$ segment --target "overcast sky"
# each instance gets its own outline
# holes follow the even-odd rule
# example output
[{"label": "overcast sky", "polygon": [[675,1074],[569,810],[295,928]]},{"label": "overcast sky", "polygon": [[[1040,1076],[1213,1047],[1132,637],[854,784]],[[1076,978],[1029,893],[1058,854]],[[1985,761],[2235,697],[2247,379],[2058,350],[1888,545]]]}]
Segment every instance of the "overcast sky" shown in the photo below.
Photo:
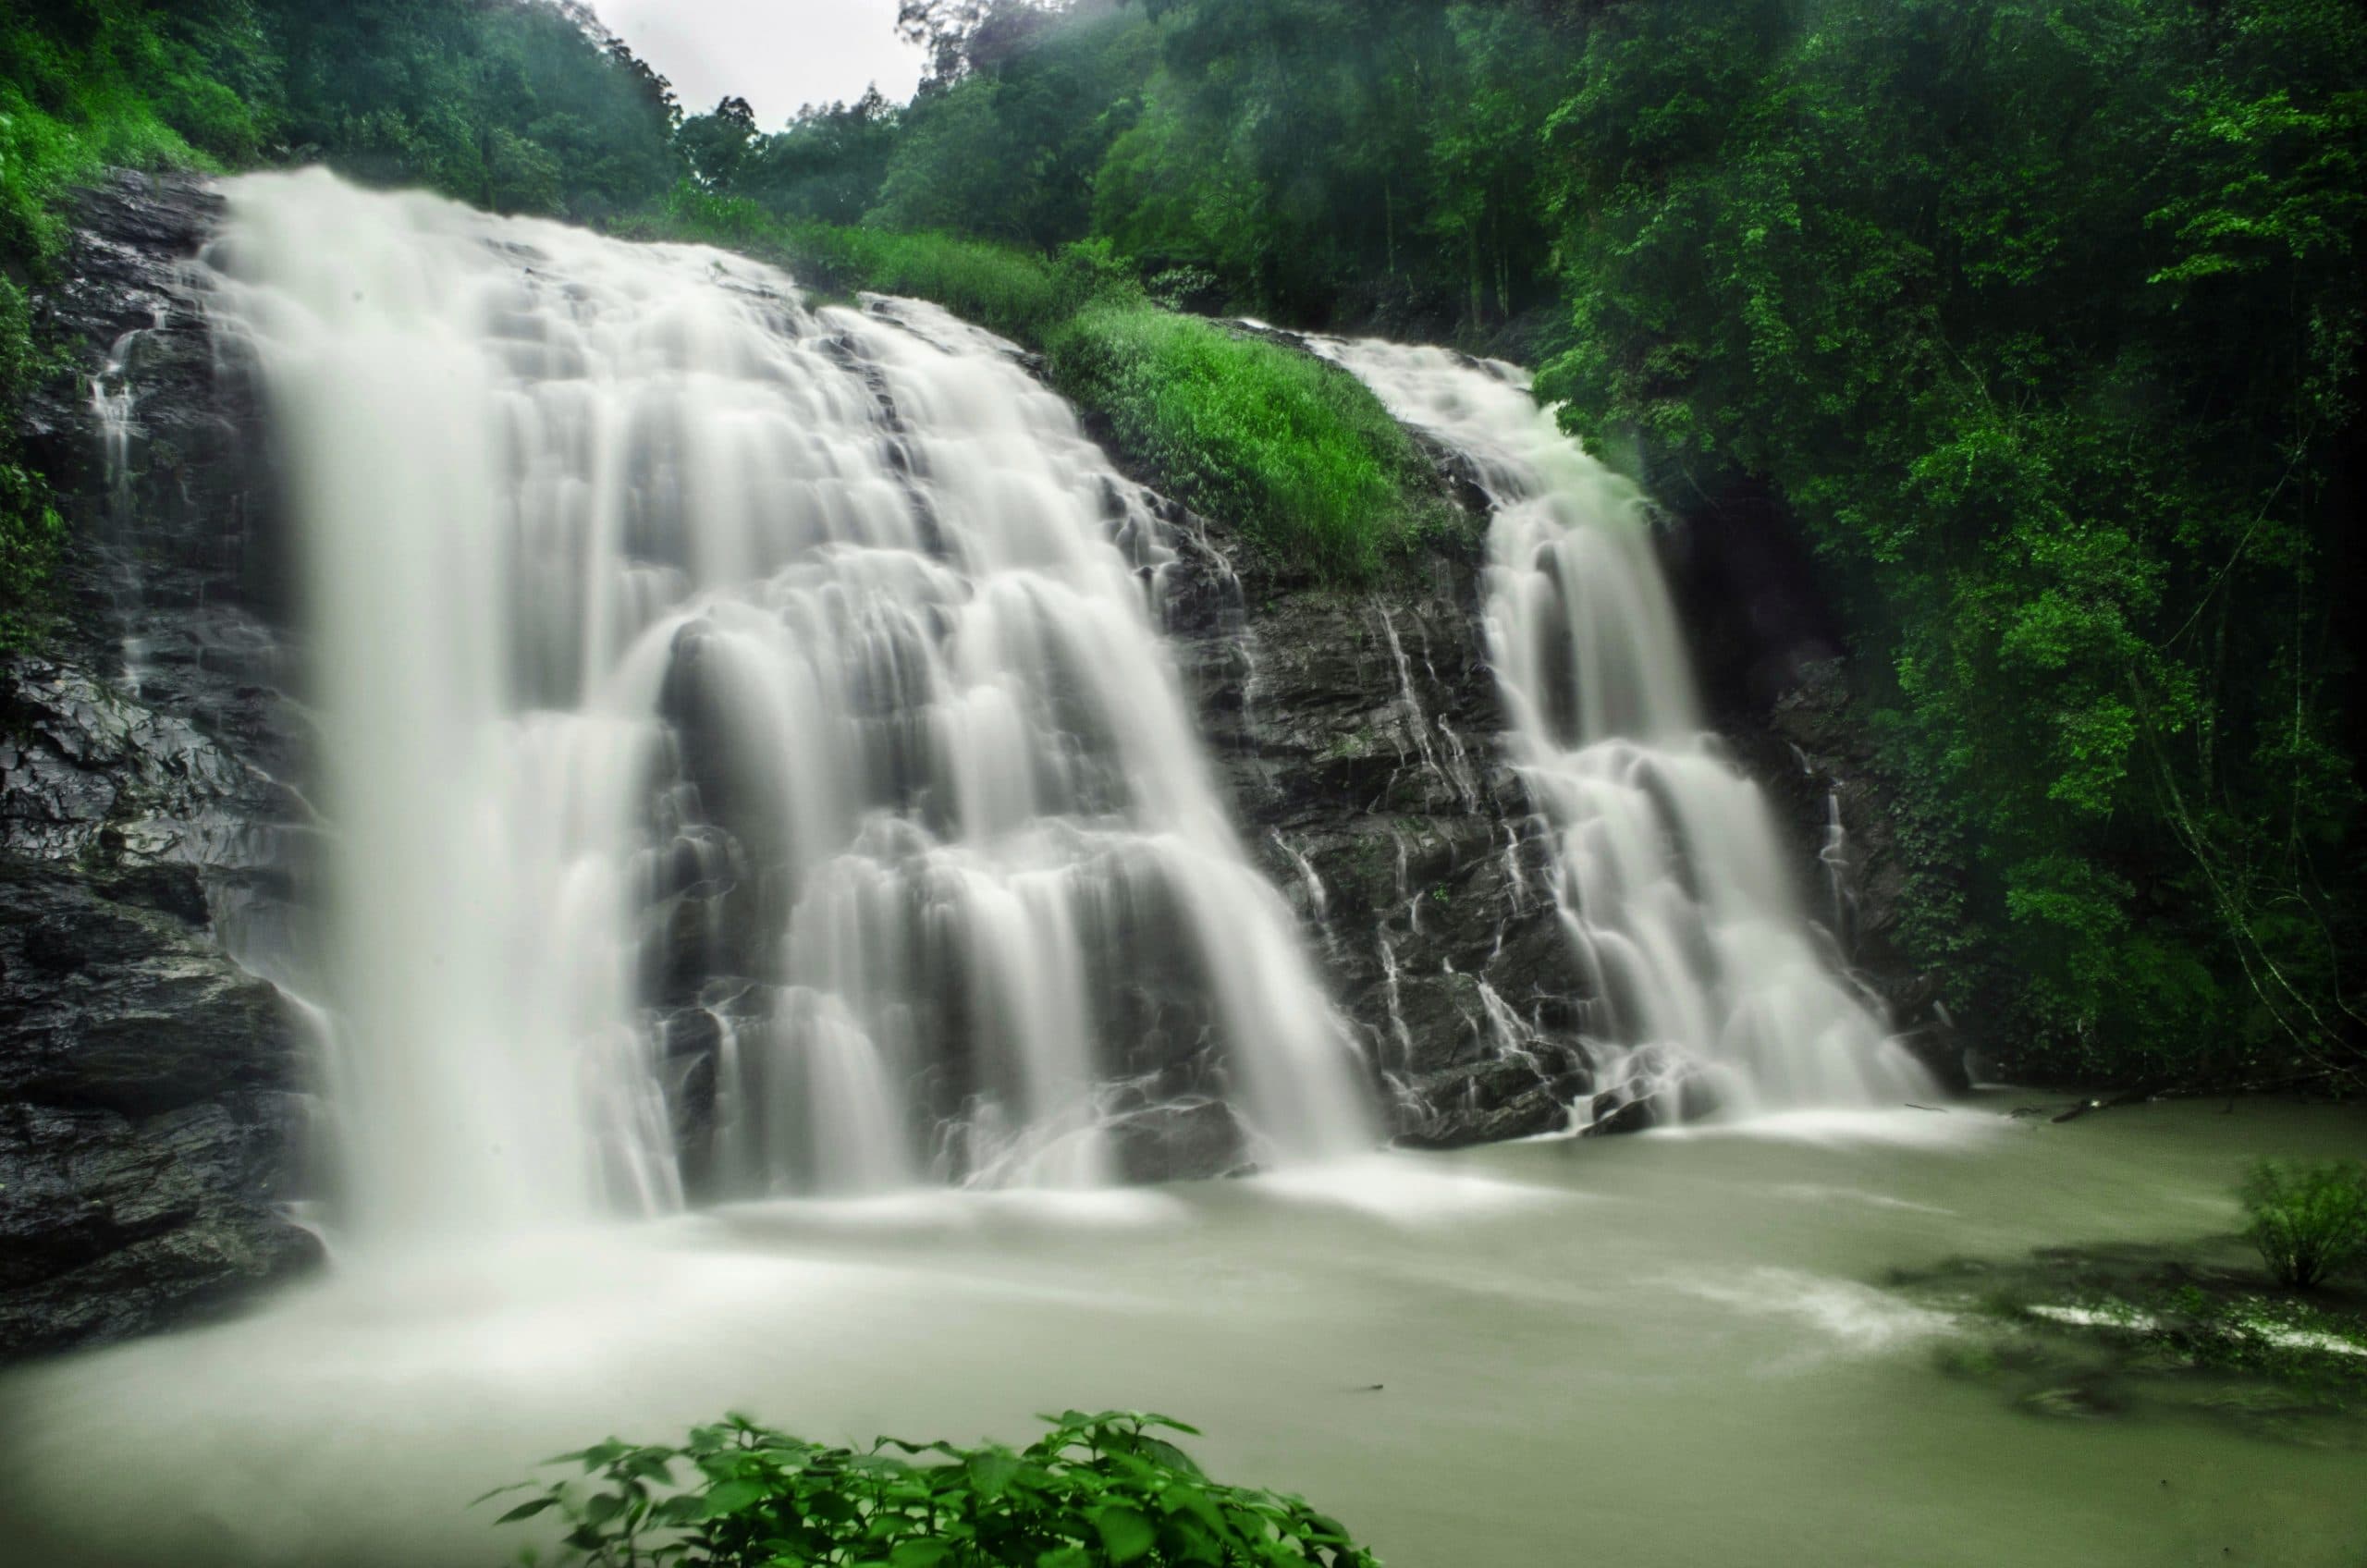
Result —
[{"label": "overcast sky", "polygon": [[898,0],[593,0],[602,20],[672,83],[687,113],[705,113],[728,94],[747,98],[762,129],[775,130],[805,104],[855,99],[874,81],[892,102],[908,100],[921,74],[921,55],[895,37]]}]

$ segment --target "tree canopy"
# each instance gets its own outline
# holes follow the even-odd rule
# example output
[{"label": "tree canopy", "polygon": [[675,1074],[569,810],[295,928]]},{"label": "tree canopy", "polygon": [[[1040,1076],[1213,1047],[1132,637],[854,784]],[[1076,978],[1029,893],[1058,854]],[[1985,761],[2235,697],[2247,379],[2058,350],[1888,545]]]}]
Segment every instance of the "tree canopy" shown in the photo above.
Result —
[{"label": "tree canopy", "polygon": [[[1854,655],[1857,692],[1904,806],[1914,956],[1947,977],[1949,1003],[2023,1064],[2055,1073],[2262,1081],[2358,1059],[2362,930],[2357,620],[2339,606],[2359,558],[2367,13],[2344,0],[907,0],[898,23],[931,62],[916,97],[812,105],[768,131],[738,98],[684,119],[666,82],[572,0],[0,0],[0,378],[35,374],[19,289],[55,254],[58,191],[99,162],[325,160],[364,179],[426,184],[492,208],[608,222],[721,202],[779,223],[939,233],[1070,258],[1171,305],[1454,342],[1528,360],[1567,427],[1684,510],[1757,505],[1805,541]],[[19,599],[55,539],[35,477],[0,454],[0,575]]]}]

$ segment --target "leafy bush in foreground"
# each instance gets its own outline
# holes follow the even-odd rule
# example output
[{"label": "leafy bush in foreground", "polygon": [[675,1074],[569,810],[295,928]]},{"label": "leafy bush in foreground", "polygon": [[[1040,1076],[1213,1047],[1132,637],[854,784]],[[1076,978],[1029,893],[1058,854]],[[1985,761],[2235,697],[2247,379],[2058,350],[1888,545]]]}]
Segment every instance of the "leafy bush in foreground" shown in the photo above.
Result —
[{"label": "leafy bush in foreground", "polygon": [[[827,1447],[759,1427],[741,1415],[693,1431],[683,1448],[639,1446],[614,1439],[548,1463],[579,1464],[590,1481],[556,1481],[501,1517],[503,1524],[558,1509],[570,1523],[562,1561],[618,1568],[1094,1568],[1127,1564],[1171,1568],[1380,1568],[1338,1524],[1294,1498],[1215,1483],[1157,1429],[1194,1434],[1195,1427],[1155,1415],[1066,1412],[1027,1450],[880,1439],[865,1451]],[[678,1464],[692,1470],[687,1486],[675,1481]],[[486,1495],[533,1488],[528,1482]]]},{"label": "leafy bush in foreground", "polygon": [[2282,1165],[2263,1160],[2254,1168],[2239,1193],[2250,1217],[2247,1232],[2278,1282],[2296,1288],[2311,1288],[2367,1255],[2367,1167],[2339,1162],[2316,1165]]}]

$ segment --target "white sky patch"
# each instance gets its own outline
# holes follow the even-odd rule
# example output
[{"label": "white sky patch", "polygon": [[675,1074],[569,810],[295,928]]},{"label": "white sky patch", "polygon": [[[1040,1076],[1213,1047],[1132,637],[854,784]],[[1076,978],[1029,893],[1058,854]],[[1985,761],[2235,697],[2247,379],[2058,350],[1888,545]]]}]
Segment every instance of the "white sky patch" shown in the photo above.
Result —
[{"label": "white sky patch", "polygon": [[855,100],[874,82],[892,103],[910,99],[923,69],[921,53],[896,37],[897,0],[594,0],[598,17],[640,55],[671,81],[687,114],[705,113],[728,95],[747,98],[763,130],[777,130],[804,104]]}]

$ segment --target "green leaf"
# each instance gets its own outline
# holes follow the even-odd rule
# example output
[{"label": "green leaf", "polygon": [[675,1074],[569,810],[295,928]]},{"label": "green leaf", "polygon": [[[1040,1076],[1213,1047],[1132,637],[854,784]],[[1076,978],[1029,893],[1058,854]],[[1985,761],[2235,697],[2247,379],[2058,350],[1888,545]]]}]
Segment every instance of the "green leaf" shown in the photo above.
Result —
[{"label": "green leaf", "polygon": [[1092,1559],[1082,1547],[1069,1545],[1039,1554],[1036,1560],[1035,1568],[1092,1568]]},{"label": "green leaf", "polygon": [[1221,1568],[1225,1558],[1219,1529],[1213,1529],[1193,1514],[1187,1513],[1171,1515],[1167,1525],[1168,1538],[1166,1550],[1171,1562],[1195,1568]]},{"label": "green leaf", "polygon": [[767,1488],[759,1481],[742,1478],[720,1482],[706,1490],[703,1499],[703,1517],[713,1518],[739,1513],[764,1500],[769,1495]]},{"label": "green leaf", "polygon": [[950,1543],[939,1539],[906,1540],[897,1545],[890,1554],[889,1568],[936,1568],[953,1560],[953,1548]]},{"label": "green leaf", "polygon": [[472,1500],[467,1506],[472,1508],[497,1497],[533,1487],[535,1483],[529,1481],[521,1481],[491,1489]]},{"label": "green leaf", "polygon": [[1007,1491],[1023,1468],[1023,1461],[1015,1455],[998,1449],[971,1455],[966,1465],[972,1487],[980,1498],[989,1501],[999,1499]]},{"label": "green leaf", "polygon": [[1189,1476],[1197,1476],[1202,1473],[1196,1463],[1180,1448],[1160,1439],[1147,1436],[1140,1438],[1138,1451],[1147,1458],[1171,1470]]},{"label": "green leaf", "polygon": [[1130,1507],[1112,1504],[1097,1510],[1092,1517],[1111,1563],[1123,1564],[1146,1556],[1156,1543],[1157,1533],[1147,1516]]},{"label": "green leaf", "polygon": [[533,1516],[555,1505],[560,1500],[556,1496],[546,1496],[528,1501],[512,1508],[501,1515],[495,1523],[507,1524]]}]

